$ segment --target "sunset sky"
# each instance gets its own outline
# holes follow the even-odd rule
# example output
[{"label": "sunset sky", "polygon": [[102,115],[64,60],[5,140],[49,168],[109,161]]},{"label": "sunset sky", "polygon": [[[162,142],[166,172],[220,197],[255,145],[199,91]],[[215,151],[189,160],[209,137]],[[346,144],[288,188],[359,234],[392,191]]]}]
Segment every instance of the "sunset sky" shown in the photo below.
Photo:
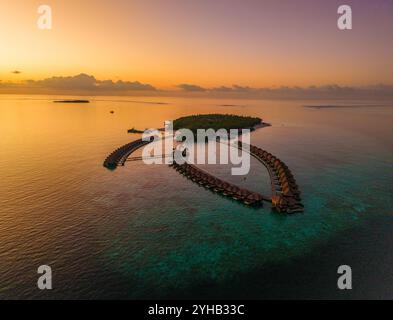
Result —
[{"label": "sunset sky", "polygon": [[[303,86],[335,84],[346,86],[363,86],[381,84],[393,85],[393,0],[387,0],[328,0],[165,0],[47,0],[43,1],[27,0],[0,0],[0,80],[4,83],[43,79],[55,76],[72,76],[82,73],[93,75],[96,79],[135,81],[161,88],[172,88],[182,84],[193,84],[205,87],[232,86],[233,84],[256,87],[289,86]],[[351,4],[353,12],[353,30],[341,31],[337,28],[337,8],[342,4]],[[39,30],[37,26],[37,9],[40,4],[49,4],[53,11],[53,30]]]}]

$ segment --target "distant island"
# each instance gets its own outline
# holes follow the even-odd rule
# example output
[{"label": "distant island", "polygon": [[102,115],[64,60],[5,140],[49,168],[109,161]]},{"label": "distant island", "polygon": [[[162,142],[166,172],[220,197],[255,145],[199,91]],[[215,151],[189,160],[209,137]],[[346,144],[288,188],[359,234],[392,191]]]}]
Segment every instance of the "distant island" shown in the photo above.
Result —
[{"label": "distant island", "polygon": [[386,107],[391,105],[389,104],[374,104],[376,105],[368,104],[359,104],[357,105],[307,105],[303,106],[306,108],[319,109],[325,109],[344,108],[359,108],[378,107]]},{"label": "distant island", "polygon": [[233,129],[249,129],[252,131],[259,127],[270,126],[270,124],[264,123],[259,117],[242,116],[226,114],[207,114],[203,115],[194,115],[182,117],[177,119],[173,121],[174,130],[185,129],[190,129],[195,135],[198,129],[212,129],[216,131],[220,129],[224,129],[228,130]]},{"label": "distant island", "polygon": [[52,102],[56,103],[90,103],[90,101],[88,100],[56,100]]},{"label": "distant island", "polygon": [[144,133],[144,131],[138,130],[134,128],[131,129],[130,130],[129,128],[128,133],[135,133],[140,134]]}]

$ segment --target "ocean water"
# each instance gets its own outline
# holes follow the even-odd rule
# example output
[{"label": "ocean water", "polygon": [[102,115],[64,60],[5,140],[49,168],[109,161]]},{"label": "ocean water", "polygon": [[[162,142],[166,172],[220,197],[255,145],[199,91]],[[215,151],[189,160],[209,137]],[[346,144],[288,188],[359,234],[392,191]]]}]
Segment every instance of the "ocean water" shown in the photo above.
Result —
[{"label": "ocean water", "polygon": [[[393,103],[384,101],[284,101],[155,97],[89,97],[91,104],[53,104],[53,100],[64,97],[2,95],[0,102],[0,298],[47,299],[97,299],[200,298],[280,298],[284,299],[307,298],[393,298]],[[101,165],[106,156],[116,148],[139,137],[126,131],[130,128],[161,128],[164,121],[190,114],[211,112],[258,116],[273,125],[252,132],[251,143],[266,149],[286,162],[295,176],[301,189],[305,213],[288,216],[276,213],[267,204],[261,209],[251,208],[212,193],[194,184],[166,165],[149,166],[139,162],[130,162],[114,171],[107,170]],[[251,171],[246,178],[230,176],[229,166],[205,166],[206,170],[251,189],[265,194],[269,192],[268,176],[264,167],[252,159]],[[351,265],[353,274],[353,291],[337,291],[337,267],[344,264]],[[37,268],[42,264],[50,265],[53,272],[53,291],[42,291],[37,288]],[[306,106],[330,106],[326,108],[311,108]]]}]

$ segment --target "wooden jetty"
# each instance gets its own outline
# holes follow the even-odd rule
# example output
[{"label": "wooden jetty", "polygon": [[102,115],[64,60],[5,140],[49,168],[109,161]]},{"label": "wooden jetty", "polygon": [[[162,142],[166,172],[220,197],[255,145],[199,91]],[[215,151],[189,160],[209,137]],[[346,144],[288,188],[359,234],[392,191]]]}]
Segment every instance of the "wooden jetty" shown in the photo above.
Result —
[{"label": "wooden jetty", "polygon": [[[270,176],[272,192],[271,200],[273,208],[280,212],[291,213],[302,212],[304,211],[304,207],[301,201],[299,188],[292,173],[285,163],[267,151],[255,146],[250,145],[250,154],[262,163],[267,169]],[[238,147],[242,149],[242,142],[238,142]]]},{"label": "wooden jetty", "polygon": [[[170,166],[183,175],[194,182],[202,186],[215,192],[252,206],[262,206],[264,201],[271,202],[273,208],[280,212],[291,214],[304,211],[304,207],[301,201],[299,188],[293,175],[285,163],[275,156],[265,150],[250,144],[249,148],[250,154],[263,164],[267,168],[271,182],[271,197],[267,197],[260,194],[237,186],[233,184],[218,178],[198,167],[192,164],[187,163],[179,164],[175,161]],[[144,141],[140,139],[127,144],[113,151],[104,161],[104,166],[111,170],[116,169],[119,164],[123,166],[126,161],[136,161],[143,160],[142,156],[128,159],[133,152],[153,141],[155,137],[151,137],[149,141]],[[243,143],[238,141],[238,148],[243,149]],[[166,157],[170,155],[162,155],[159,157]]]},{"label": "wooden jetty", "polygon": [[198,184],[202,186],[215,192],[231,198],[235,200],[243,202],[245,204],[255,206],[262,206],[264,201],[270,201],[270,199],[261,195],[261,194],[242,188],[223,180],[216,177],[196,166],[191,164],[186,163],[180,164],[174,162],[171,166],[177,171],[189,179]]},{"label": "wooden jetty", "polygon": [[109,155],[105,160],[103,164],[104,166],[105,167],[112,170],[116,169],[119,165],[124,166],[124,164],[129,156],[135,151],[140,148],[148,144],[154,140],[154,137],[150,137],[150,141],[145,141],[141,139],[132,142],[122,146],[118,148]]}]

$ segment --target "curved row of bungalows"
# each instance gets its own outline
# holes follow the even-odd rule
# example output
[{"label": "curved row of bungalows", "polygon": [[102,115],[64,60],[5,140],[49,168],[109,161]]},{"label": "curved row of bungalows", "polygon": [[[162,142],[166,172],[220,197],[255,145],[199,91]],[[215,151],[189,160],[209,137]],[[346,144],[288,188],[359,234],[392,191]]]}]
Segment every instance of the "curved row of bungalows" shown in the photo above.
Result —
[{"label": "curved row of bungalows", "polygon": [[109,155],[105,160],[103,165],[107,168],[113,170],[114,168],[115,170],[118,165],[124,165],[124,163],[127,158],[132,152],[141,147],[153,141],[153,137],[151,137],[150,141],[144,141],[141,139],[136,140],[132,142],[122,146],[118,148]]},{"label": "curved row of bungalows", "polygon": [[254,205],[259,206],[263,204],[263,196],[257,193],[236,186],[225,181],[215,177],[203,171],[192,165],[185,163],[181,165],[175,162],[171,166],[186,177],[197,183],[202,186],[215,192],[233,198],[234,200],[241,201],[248,205]]},{"label": "curved row of bungalows", "polygon": [[[272,183],[274,184],[275,193],[272,198],[272,205],[280,212],[284,212],[289,213],[300,212],[304,210],[304,206],[302,205],[300,195],[301,193],[294,177],[292,173],[285,163],[267,151],[252,145],[250,145],[250,152],[261,161],[267,165],[274,174]],[[239,142],[239,146],[241,147],[243,143]]]}]

